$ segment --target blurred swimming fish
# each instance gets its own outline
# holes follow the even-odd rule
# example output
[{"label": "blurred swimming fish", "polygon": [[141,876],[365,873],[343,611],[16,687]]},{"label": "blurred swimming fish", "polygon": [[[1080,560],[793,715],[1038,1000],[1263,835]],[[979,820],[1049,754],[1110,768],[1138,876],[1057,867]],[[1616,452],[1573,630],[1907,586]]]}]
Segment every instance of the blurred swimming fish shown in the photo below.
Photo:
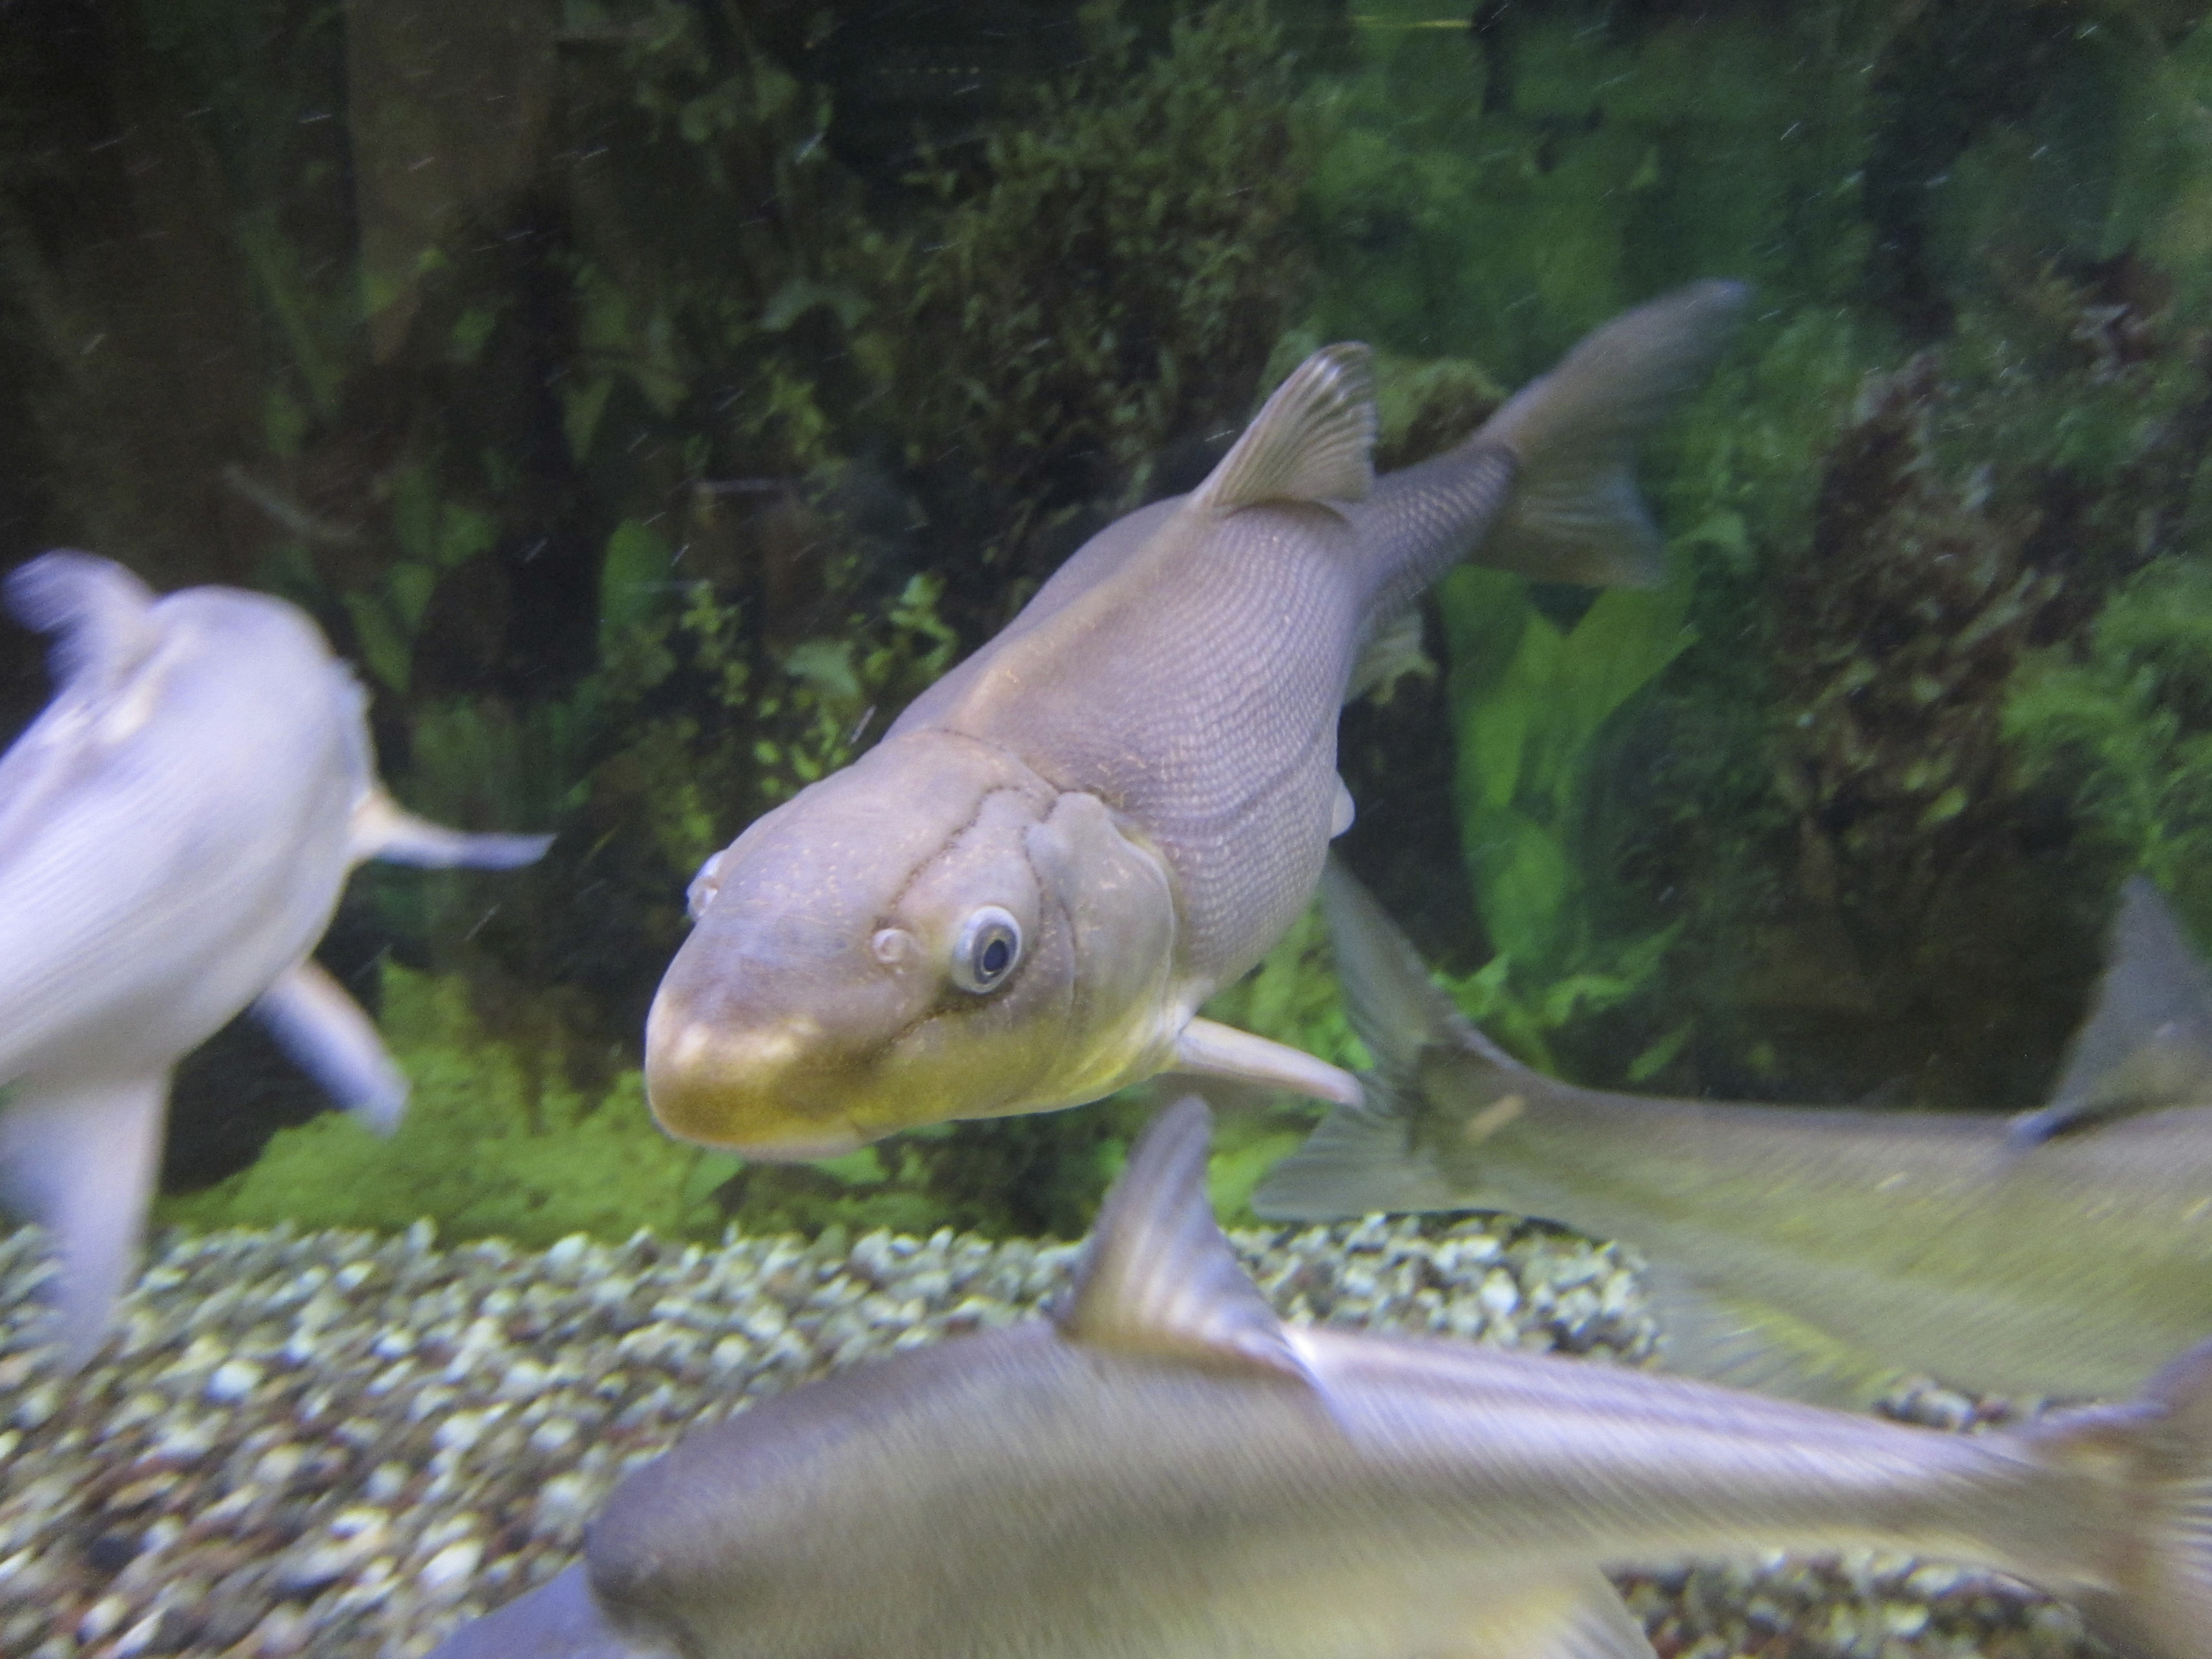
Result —
[{"label": "blurred swimming fish", "polygon": [[1373,398],[1364,347],[1326,347],[1291,374],[1200,489],[1127,514],[1079,549],[1005,630],[912,703],[872,750],[761,818],[703,866],[689,893],[695,927],[665,975],[647,1019],[646,1079],[654,1114],[671,1133],[767,1158],[830,1156],[906,1127],[1076,1105],[1164,1070],[1244,1078],[1337,1101],[1357,1097],[1349,1075],[1297,1051],[1194,1016],[1205,998],[1253,963],[1306,905],[1329,838],[1349,826],[1352,804],[1334,770],[1337,713],[1363,652],[1443,570],[1479,546],[1483,562],[1584,583],[1651,580],[1661,550],[1631,476],[1637,443],[1701,378],[1733,331],[1745,292],[1718,281],[1685,289],[1601,327],[1453,451],[1373,482]]},{"label": "blurred swimming fish", "polygon": [[463,835],[406,814],[377,783],[362,690],[304,613],[270,596],[219,587],[191,587],[160,599],[121,566],[87,554],[57,550],[18,567],[4,583],[8,608],[26,625],[54,635],[55,698],[0,760],[0,1196],[51,1230],[60,1255],[58,1339],[70,1364],[89,1358],[131,1270],[159,1159],[170,1076],[176,1061],[248,1004],[333,1097],[381,1132],[397,1125],[408,1091],[368,1018],[308,955],[329,923],[349,868],[368,857],[428,866],[516,866],[539,857],[550,837]]},{"label": "blurred swimming fish", "polygon": [[2139,879],[2125,890],[2096,1012],[2076,1041],[2071,1098],[2102,1097],[2093,1072],[2157,1084],[2156,1108],[2134,1091],[2135,1115],[2040,1145],[2022,1144],[2005,1116],[1769,1106],[1652,1098],[1576,1087],[1534,1072],[1498,1049],[1462,1016],[1372,896],[1333,862],[1321,886],[1348,1012],[1377,1063],[1362,1108],[1335,1110],[1255,1192],[1254,1209],[1270,1218],[1317,1219],[1382,1211],[1496,1208],[1548,1218],[1642,1247],[1650,1261],[1667,1363],[1679,1370],[1808,1397],[1864,1403],[1902,1372],[1926,1372],[1954,1385],[2005,1395],[2114,1395],[2133,1389],[2160,1364],[2212,1333],[2212,1066],[2136,1065],[2159,1033],[2204,1018],[2205,1010],[2176,1007],[2172,972],[2199,999],[2203,981],[2155,890]]},{"label": "blurred swimming fish", "polygon": [[1147,1654],[1181,1659],[1651,1659],[1645,1638],[1598,1567],[1786,1548],[1911,1550],[2002,1568],[2079,1600],[2105,1630],[2170,1659],[2212,1655],[2212,1525],[2201,1502],[2212,1442],[2212,1350],[2191,1355],[2133,1404],[2073,1415],[2011,1434],[1950,1436],[1585,1361],[1280,1323],[1231,1253],[1205,1199],[1208,1113],[1188,1097],[1155,1121],[1101,1213],[1073,1294],[1054,1319],[944,1342],[793,1389],[692,1435],[618,1486],[589,1530],[584,1562],[455,1635],[433,1659],[1088,1659]]}]

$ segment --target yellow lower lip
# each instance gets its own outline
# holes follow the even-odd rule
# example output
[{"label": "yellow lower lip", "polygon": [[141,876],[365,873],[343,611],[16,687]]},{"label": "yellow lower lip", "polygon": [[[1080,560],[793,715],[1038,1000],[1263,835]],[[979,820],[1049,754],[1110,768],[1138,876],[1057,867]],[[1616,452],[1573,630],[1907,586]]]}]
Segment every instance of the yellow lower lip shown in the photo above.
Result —
[{"label": "yellow lower lip", "polygon": [[728,1034],[702,1023],[655,1018],[648,1022],[646,1074],[647,1103],[663,1130],[676,1138],[730,1151],[753,1160],[797,1162],[839,1156],[869,1140],[838,1113],[810,1114],[799,1109],[807,1091],[793,1085],[793,1063],[805,1053],[815,1033],[789,1025]]}]

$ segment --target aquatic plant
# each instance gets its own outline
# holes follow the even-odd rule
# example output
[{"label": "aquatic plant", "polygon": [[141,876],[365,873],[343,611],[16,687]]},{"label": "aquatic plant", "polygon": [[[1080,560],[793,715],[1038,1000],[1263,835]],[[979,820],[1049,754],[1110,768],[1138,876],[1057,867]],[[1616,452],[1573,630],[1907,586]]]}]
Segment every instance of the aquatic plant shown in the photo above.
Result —
[{"label": "aquatic plant", "polygon": [[453,1237],[499,1236],[541,1247],[575,1231],[623,1238],[641,1226],[666,1237],[716,1237],[724,1223],[713,1194],[736,1163],[665,1139],[650,1126],[638,1073],[626,1068],[597,1082],[556,1021],[541,1018],[527,1042],[491,1035],[472,1007],[471,987],[462,977],[420,975],[387,962],[383,973],[382,1024],[393,1054],[414,1086],[407,1116],[396,1134],[381,1140],[346,1116],[328,1113],[275,1134],[253,1165],[206,1190],[162,1201],[163,1218],[197,1226],[302,1224],[402,1230],[426,1216]]},{"label": "aquatic plant", "polygon": [[2052,790],[2064,799],[2081,833],[2113,868],[2143,868],[2172,894],[2203,933],[2212,922],[2212,570],[2192,560],[2154,565],[2112,597],[2095,619],[2085,649],[2075,641],[2033,653],[2016,669],[2004,709],[2004,731],[2027,785]]},{"label": "aquatic plant", "polygon": [[1357,21],[1358,64],[1329,106],[1340,131],[1321,152],[1306,214],[1323,276],[1316,323],[1328,337],[1358,337],[1410,355],[1469,356],[1510,382],[1528,378],[1588,328],[1649,294],[1691,277],[1729,272],[1789,293],[1842,289],[1863,245],[1850,178],[1860,117],[1851,76],[1838,72],[1851,50],[1820,15],[1682,10],[1644,27],[1643,12],[1597,22],[1572,8],[1483,8],[1480,27],[1443,28],[1434,7],[1401,2],[1364,8]]},{"label": "aquatic plant", "polygon": [[1868,382],[1856,417],[1828,456],[1810,551],[1780,578],[1776,675],[1796,712],[1782,783],[1787,799],[1815,823],[1835,859],[1852,868],[1838,880],[1856,930],[1914,929],[1956,860],[1985,844],[2000,799],[2002,688],[2058,581],[2022,559],[2027,523],[1991,501],[1986,475],[1954,485],[1942,477],[1930,455],[1927,426],[1940,372],[1931,357]]},{"label": "aquatic plant", "polygon": [[[1856,412],[1823,460],[1808,551],[1776,568],[1774,596],[1778,785],[1797,830],[1772,855],[1789,880],[1798,958],[1832,962],[1837,1015],[1856,1000],[1863,1055],[1889,1051],[1929,1097],[2011,1104],[2033,1099],[2079,1007],[2102,900],[2118,874],[2109,836],[2075,836],[2067,798],[2042,766],[2015,767],[2017,741],[2041,723],[2043,756],[2077,744],[2061,732],[2066,682],[2018,674],[2033,649],[2078,653],[2106,598],[2139,568],[2192,540],[2209,405],[2198,337],[2177,325],[2159,273],[2127,255],[2082,267],[1989,271],[1944,351],[1868,380]],[[2041,685],[2029,714],[2010,708],[2016,685]]]},{"label": "aquatic plant", "polygon": [[1668,927],[1626,939],[1600,932],[1594,898],[1620,849],[1598,844],[1589,834],[1592,768],[1601,732],[1630,700],[1646,689],[1690,643],[1686,580],[1654,590],[1609,589],[1567,625],[1532,603],[1526,580],[1495,571],[1455,570],[1437,590],[1450,660],[1448,693],[1456,745],[1455,794],[1463,855],[1493,955],[1487,965],[1460,987],[1470,1010],[1497,1035],[1548,1068],[1554,1064],[1545,1039],[1579,1013],[1601,1010],[1634,993],[1670,941]]},{"label": "aquatic plant", "polygon": [[864,331],[896,389],[890,410],[932,513],[967,544],[967,556],[948,574],[963,611],[1001,620],[1073,545],[1073,535],[1143,500],[1159,464],[1176,445],[1218,440],[1249,410],[1261,370],[1299,291],[1305,258],[1293,218],[1311,153],[1311,116],[1299,106],[1277,27],[1258,0],[1231,0],[1174,20],[1166,52],[1149,55],[1113,4],[1091,3],[1080,14],[1090,54],[1079,70],[1038,88],[1034,106],[991,134],[976,188],[970,171],[940,161],[916,177],[944,205],[920,236],[864,238],[859,250],[873,271],[876,328]]}]

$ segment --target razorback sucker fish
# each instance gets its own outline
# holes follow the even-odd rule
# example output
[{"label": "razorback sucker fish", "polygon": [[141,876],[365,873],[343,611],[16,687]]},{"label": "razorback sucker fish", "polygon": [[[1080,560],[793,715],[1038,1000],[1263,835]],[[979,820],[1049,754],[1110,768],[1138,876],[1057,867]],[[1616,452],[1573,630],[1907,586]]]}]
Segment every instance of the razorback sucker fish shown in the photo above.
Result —
[{"label": "razorback sucker fish", "polygon": [[408,1091],[366,1015],[308,956],[329,924],[349,870],[368,857],[430,866],[515,866],[539,857],[550,837],[464,835],[405,814],[377,782],[362,690],[304,612],[268,595],[209,586],[157,597],[120,565],[82,553],[53,551],[16,568],[5,580],[6,604],[26,625],[54,635],[55,697],[0,760],[0,1196],[51,1230],[59,1254],[59,1338],[71,1364],[90,1357],[131,1273],[160,1158],[170,1077],[179,1059],[249,1004],[333,1097],[381,1131],[397,1125]]},{"label": "razorback sucker fish", "polygon": [[793,1389],[691,1435],[619,1486],[588,1531],[584,1562],[455,1635],[434,1659],[1650,1659],[1651,1649],[1598,1568],[1776,1549],[1896,1548],[1998,1567],[2077,1600],[2104,1628],[2167,1659],[2212,1655],[2212,1528],[2202,1503],[2212,1436],[2212,1350],[2191,1354],[2132,1404],[2079,1413],[2008,1435],[1953,1436],[1588,1361],[1280,1323],[1239,1266],[1206,1202],[1206,1108],[1187,1097],[1154,1121],[1100,1215],[1073,1291],[1054,1317],[911,1352]]},{"label": "razorback sucker fish", "polygon": [[646,1081],[653,1113],[671,1133],[761,1158],[825,1157],[914,1125],[1075,1105],[1164,1070],[1244,1078],[1340,1102],[1357,1097],[1353,1079],[1304,1053],[1194,1016],[1206,997],[1254,963],[1308,902],[1329,839],[1350,824],[1352,805],[1334,770],[1337,714],[1362,653],[1449,565],[1478,549],[1484,562],[1588,583],[1653,579],[1661,550],[1631,473],[1638,440],[1705,374],[1742,308],[1742,289],[1715,281],[1681,290],[1601,327],[1451,452],[1375,482],[1369,459],[1376,422],[1365,348],[1326,347],[1291,374],[1199,489],[1131,513],[1082,546],[1002,632],[923,694],[862,757],[759,819],[702,867],[689,892],[695,927],[665,975],[647,1018]]},{"label": "razorback sucker fish", "polygon": [[2176,1003],[2203,996],[2203,977],[2155,889],[2139,878],[2124,890],[2096,1008],[2077,1038],[2061,1102],[2111,1100],[2100,1075],[2123,1084],[2128,1114],[2036,1144],[2002,1115],[1786,1107],[1644,1097],[1569,1085],[1520,1065],[1462,1018],[1373,898],[1333,861],[1321,886],[1348,1012],[1377,1064],[1361,1108],[1337,1109],[1260,1184],[1252,1206],[1273,1219],[1319,1219],[1381,1211],[1493,1208],[1544,1217],[1641,1247],[1650,1263],[1665,1362],[1677,1369],[1812,1398],[1863,1404],[1902,1373],[1923,1372],[1972,1390],[2014,1395],[2118,1396],[2212,1331],[2212,1069],[2184,1070],[2175,1031],[2203,1028],[2207,1010]]}]

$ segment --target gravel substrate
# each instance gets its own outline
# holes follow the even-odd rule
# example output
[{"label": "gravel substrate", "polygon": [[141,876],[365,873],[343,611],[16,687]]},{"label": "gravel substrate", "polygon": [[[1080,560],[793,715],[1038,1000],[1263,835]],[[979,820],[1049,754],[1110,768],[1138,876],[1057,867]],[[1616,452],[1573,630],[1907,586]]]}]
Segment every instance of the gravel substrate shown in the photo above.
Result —
[{"label": "gravel substrate", "polygon": [[[584,1522],[622,1474],[659,1453],[681,1431],[839,1365],[1019,1316],[1065,1282],[1074,1248],[958,1237],[734,1240],[718,1249],[568,1240],[541,1254],[485,1242],[441,1250],[425,1224],[404,1237],[239,1232],[163,1239],[102,1363],[64,1379],[38,1346],[34,1285],[45,1270],[34,1232],[0,1236],[0,1656],[17,1659],[168,1655],[416,1659],[461,1620],[550,1576],[574,1557]],[[1504,1218],[1383,1222],[1238,1234],[1237,1247],[1285,1316],[1642,1358],[1653,1340],[1631,1254]],[[1848,1655],[1862,1659],[2047,1659],[2089,1651],[2075,1614],[2002,1578],[1895,1557],[1715,1567],[1623,1581],[1663,1659]],[[1930,1390],[1915,1402],[1917,1415],[1963,1424],[1972,1403]]]}]

